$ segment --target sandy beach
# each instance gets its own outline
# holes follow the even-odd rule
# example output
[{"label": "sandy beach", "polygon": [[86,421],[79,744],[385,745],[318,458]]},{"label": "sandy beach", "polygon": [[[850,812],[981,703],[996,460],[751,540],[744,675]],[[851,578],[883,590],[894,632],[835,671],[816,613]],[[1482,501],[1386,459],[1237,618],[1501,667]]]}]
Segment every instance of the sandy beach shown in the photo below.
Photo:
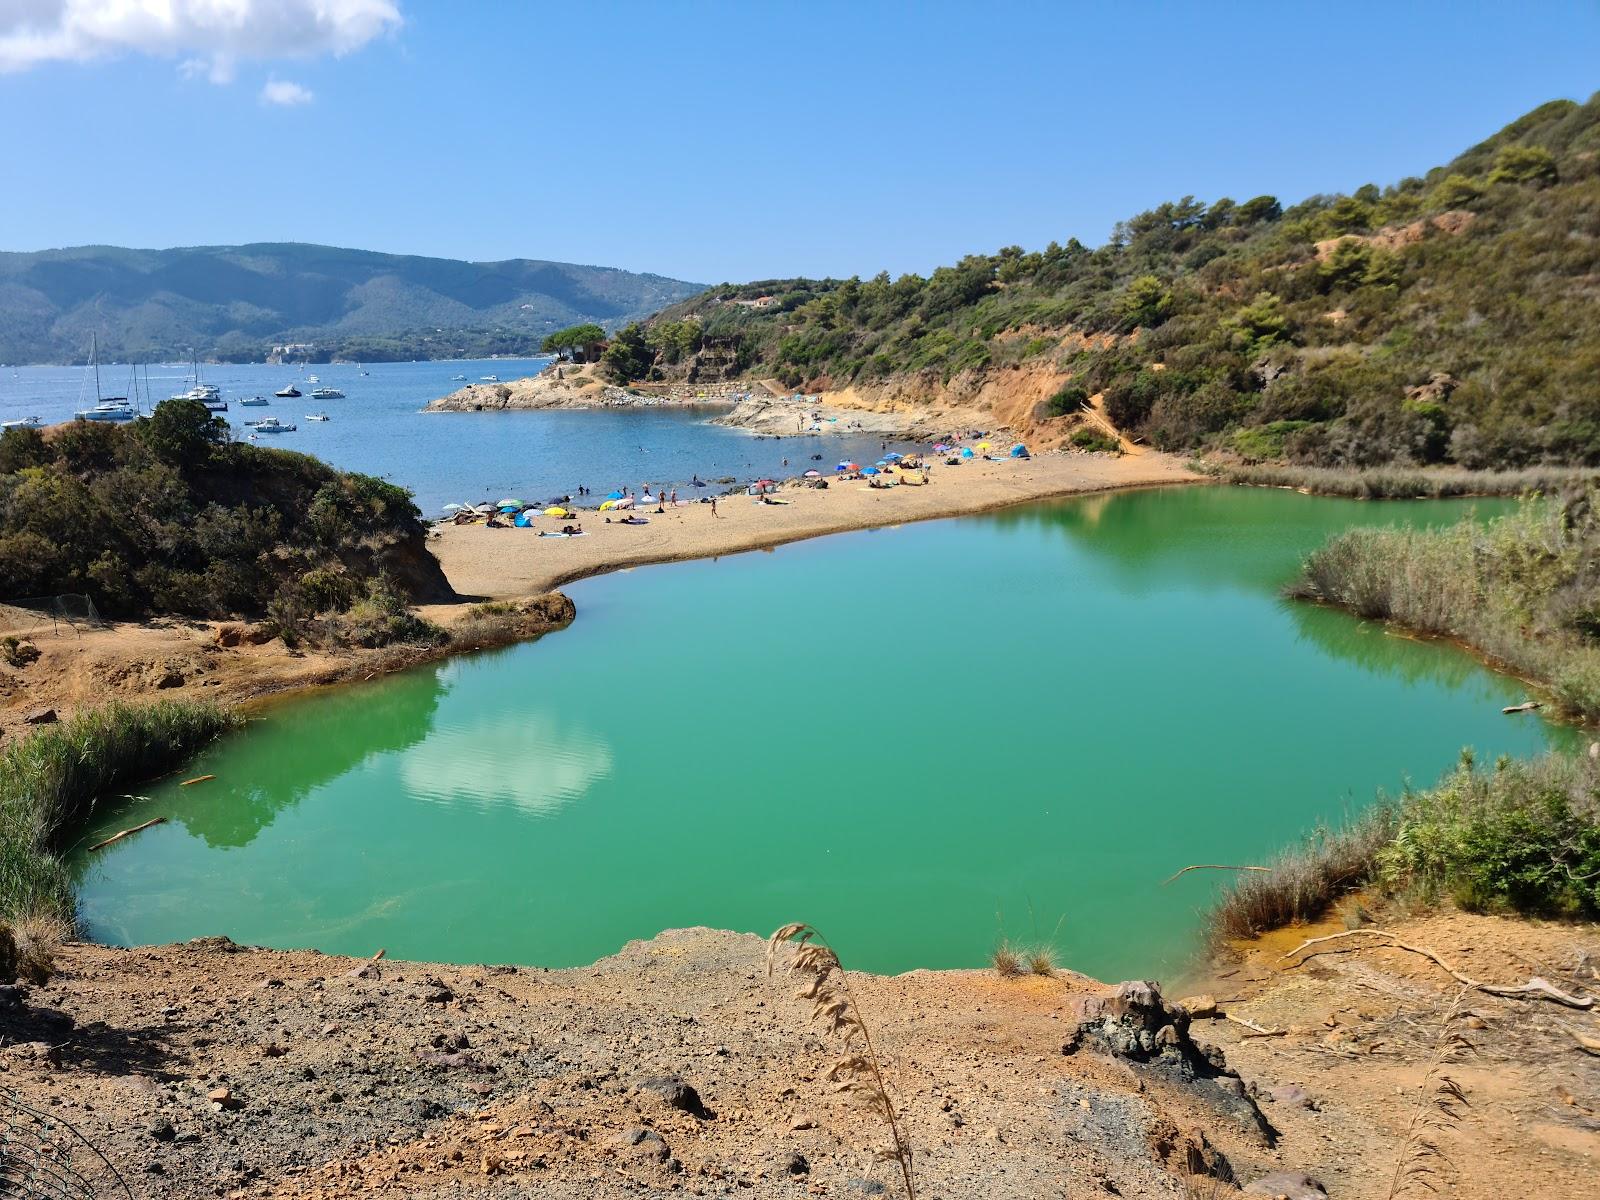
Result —
[{"label": "sandy beach", "polygon": [[[719,499],[715,518],[708,503],[693,503],[657,514],[652,507],[640,507],[649,525],[606,524],[603,513],[585,512],[579,517],[586,536],[575,538],[540,538],[536,529],[494,529],[481,525],[441,525],[429,543],[453,586],[464,596],[480,599],[504,599],[546,591],[567,582],[624,567],[700,558],[755,549],[822,535],[986,511],[1029,501],[1109,489],[1201,482],[1179,459],[1154,453],[1120,458],[1069,453],[1040,455],[1028,460],[971,460],[958,467],[936,466],[927,485],[872,489],[863,481],[834,481],[827,490],[783,486],[775,498],[788,503],[772,506],[742,494]],[[422,609],[432,619],[447,620],[454,605],[438,605]],[[537,526],[554,530],[568,521],[541,517]]]}]

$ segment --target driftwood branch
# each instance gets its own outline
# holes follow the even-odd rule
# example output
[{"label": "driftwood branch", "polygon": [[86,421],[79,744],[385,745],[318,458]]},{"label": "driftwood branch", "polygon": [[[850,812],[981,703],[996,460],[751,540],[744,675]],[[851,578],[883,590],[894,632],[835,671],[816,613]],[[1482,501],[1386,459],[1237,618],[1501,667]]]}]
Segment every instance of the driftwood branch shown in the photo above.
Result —
[{"label": "driftwood branch", "polygon": [[378,974],[376,964],[386,956],[386,948],[380,948],[375,954],[358,966],[345,973],[347,977],[358,978],[374,977]]},{"label": "driftwood branch", "polygon": [[1251,1031],[1242,1036],[1249,1037],[1274,1037],[1285,1036],[1288,1031],[1279,1029],[1269,1029],[1247,1019],[1228,1013],[1223,1013],[1225,1019],[1238,1024]]},{"label": "driftwood branch", "polygon": [[1356,929],[1309,939],[1295,949],[1282,955],[1281,959],[1297,958],[1310,948],[1345,938],[1364,935],[1387,939],[1384,945],[1425,957],[1465,987],[1496,996],[1511,998],[1529,997],[1542,998],[1576,1009],[1589,1010],[1595,1005],[1592,997],[1574,995],[1560,990],[1541,977],[1534,976],[1522,985],[1504,985],[1490,984],[1470,978],[1447,963],[1434,951],[1406,943],[1389,931],[1378,929]]},{"label": "driftwood branch", "polygon": [[1270,868],[1260,866],[1246,865],[1211,864],[1193,864],[1183,868],[1162,882],[1164,886],[1172,882],[1187,872],[1200,869],[1216,869],[1259,872],[1269,872]]},{"label": "driftwood branch", "polygon": [[213,774],[206,774],[197,777],[182,781],[181,786],[186,787],[203,782],[215,779],[217,777]]},{"label": "driftwood branch", "polygon": [[1534,701],[1530,700],[1514,705],[1503,707],[1502,714],[1514,714],[1524,712],[1537,710],[1543,707],[1542,702]]},{"label": "driftwood branch", "polygon": [[150,827],[166,822],[168,818],[164,816],[158,816],[133,827],[121,831],[103,840],[88,847],[88,851],[97,851]]}]

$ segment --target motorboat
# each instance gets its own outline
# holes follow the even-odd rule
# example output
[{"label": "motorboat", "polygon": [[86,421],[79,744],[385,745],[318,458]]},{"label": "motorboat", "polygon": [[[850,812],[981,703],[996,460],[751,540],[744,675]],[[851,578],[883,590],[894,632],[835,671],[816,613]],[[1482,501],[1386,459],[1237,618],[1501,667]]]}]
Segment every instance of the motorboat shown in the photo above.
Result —
[{"label": "motorboat", "polygon": [[481,376],[481,381],[488,382],[500,382],[499,376],[496,374]]},{"label": "motorboat", "polygon": [[210,405],[221,402],[221,396],[220,389],[211,384],[199,383],[184,391],[173,395],[169,399],[178,400],[189,400],[198,401]]},{"label": "motorboat", "polygon": [[0,422],[0,430],[20,428],[39,428],[42,423],[39,417],[35,416]]},{"label": "motorboat", "polygon": [[463,374],[457,374],[452,377],[452,381],[467,381],[468,377]]},{"label": "motorboat", "polygon": [[327,386],[323,386],[314,389],[310,394],[312,398],[323,399],[336,399],[345,397],[345,393],[335,387]]},{"label": "motorboat", "polygon": [[240,407],[263,406],[267,406],[270,402],[263,396],[257,395],[239,400]]},{"label": "motorboat", "polygon": [[282,398],[299,398],[302,394],[292,383],[277,391],[273,395]]},{"label": "motorboat", "polygon": [[224,412],[228,411],[228,402],[219,399],[217,400],[208,400],[202,402],[207,410],[213,412]]},{"label": "motorboat", "polygon": [[314,384],[320,383],[320,379],[318,375],[312,374],[307,377],[307,382]]},{"label": "motorboat", "polygon": [[319,422],[327,422],[331,418],[325,413],[317,414],[306,414],[305,420]]},{"label": "motorboat", "polygon": [[286,424],[280,421],[275,417],[266,417],[255,423],[254,428],[257,433],[284,433],[297,431],[295,424]]}]

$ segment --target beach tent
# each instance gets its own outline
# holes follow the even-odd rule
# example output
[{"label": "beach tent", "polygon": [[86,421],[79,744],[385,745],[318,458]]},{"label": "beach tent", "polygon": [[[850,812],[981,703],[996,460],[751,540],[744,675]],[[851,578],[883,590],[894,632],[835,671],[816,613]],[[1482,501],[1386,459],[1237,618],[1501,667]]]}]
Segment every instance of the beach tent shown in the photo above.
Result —
[{"label": "beach tent", "polygon": [[615,490],[607,494],[607,499],[612,500],[619,500],[624,498],[624,493],[618,490]]},{"label": "beach tent", "polygon": [[514,520],[514,526],[518,528],[526,528],[531,527],[533,515],[532,511],[525,511],[518,514]]},{"label": "beach tent", "polygon": [[1010,457],[1025,459],[1031,457],[1025,444],[1019,442],[1011,447],[1010,453]]},{"label": "beach tent", "polygon": [[614,499],[607,499],[600,504],[599,511],[604,512],[608,510],[613,509],[617,506],[618,501]]},{"label": "beach tent", "polygon": [[619,510],[632,508],[634,504],[634,499],[626,496],[615,502],[614,507]]},{"label": "beach tent", "polygon": [[960,457],[964,459],[970,459],[974,457],[974,451],[969,447],[964,447],[960,452]]}]

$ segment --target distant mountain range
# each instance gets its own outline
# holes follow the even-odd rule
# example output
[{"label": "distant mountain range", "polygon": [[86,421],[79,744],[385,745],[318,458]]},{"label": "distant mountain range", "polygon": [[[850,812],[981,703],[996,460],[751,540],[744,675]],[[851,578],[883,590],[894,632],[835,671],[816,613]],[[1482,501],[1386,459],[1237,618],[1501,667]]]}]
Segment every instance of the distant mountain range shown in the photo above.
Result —
[{"label": "distant mountain range", "polygon": [[624,270],[527,259],[477,263],[295,243],[258,244],[149,250],[96,246],[0,255],[0,363],[84,361],[94,332],[103,360],[168,360],[190,356],[231,361],[261,361],[286,344],[301,346],[283,356],[322,361],[334,357],[368,360],[465,357],[534,352],[546,333],[591,320],[610,329],[693,295],[704,285]]}]

